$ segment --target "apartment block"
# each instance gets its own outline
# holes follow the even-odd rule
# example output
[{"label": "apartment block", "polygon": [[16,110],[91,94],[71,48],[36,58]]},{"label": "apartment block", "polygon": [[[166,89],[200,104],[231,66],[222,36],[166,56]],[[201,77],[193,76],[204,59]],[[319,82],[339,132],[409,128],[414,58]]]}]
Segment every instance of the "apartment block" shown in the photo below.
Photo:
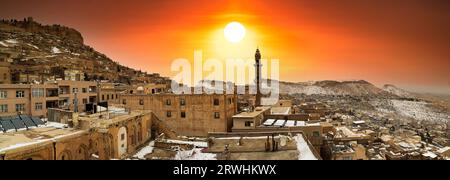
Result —
[{"label": "apartment block", "polygon": [[24,114],[32,116],[47,117],[47,108],[58,108],[62,109],[84,111],[85,104],[90,103],[97,102],[97,87],[95,82],[79,81],[55,81],[50,83],[40,84],[0,84],[0,116],[11,116],[19,114]]}]

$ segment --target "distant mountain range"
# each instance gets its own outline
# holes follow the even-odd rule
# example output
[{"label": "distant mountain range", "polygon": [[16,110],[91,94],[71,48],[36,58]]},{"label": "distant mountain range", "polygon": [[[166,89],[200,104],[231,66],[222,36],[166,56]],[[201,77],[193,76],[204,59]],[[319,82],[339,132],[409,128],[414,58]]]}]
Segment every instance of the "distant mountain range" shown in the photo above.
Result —
[{"label": "distant mountain range", "polygon": [[386,85],[381,88],[377,87],[369,82],[363,80],[355,81],[337,81],[328,80],[324,81],[300,82],[296,83],[279,81],[281,95],[282,94],[302,94],[311,95],[315,94],[324,95],[341,95],[364,96],[386,96],[409,97],[415,97],[412,93],[397,87],[393,85]]}]

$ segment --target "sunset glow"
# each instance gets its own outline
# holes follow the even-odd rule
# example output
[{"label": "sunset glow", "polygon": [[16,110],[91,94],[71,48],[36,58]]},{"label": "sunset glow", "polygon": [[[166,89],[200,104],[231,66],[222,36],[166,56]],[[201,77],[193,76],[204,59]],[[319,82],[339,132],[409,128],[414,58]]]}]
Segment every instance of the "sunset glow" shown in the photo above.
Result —
[{"label": "sunset glow", "polygon": [[[438,1],[422,4],[423,1],[375,1],[368,5],[362,1],[311,1],[287,0],[277,1],[259,0],[237,1],[233,0],[163,1],[149,1],[139,0],[135,3],[120,1],[101,0],[95,1],[84,0],[61,2],[54,0],[37,1],[5,0],[2,4],[0,15],[5,18],[15,18],[19,19],[30,16],[43,23],[60,23],[80,30],[84,37],[86,43],[124,65],[150,72],[157,72],[167,76],[173,75],[170,71],[170,63],[177,58],[193,59],[193,50],[202,50],[205,58],[216,58],[222,60],[229,58],[252,58],[255,48],[259,46],[265,59],[280,59],[280,80],[297,82],[302,81],[335,79],[342,80],[365,79],[378,85],[395,84],[410,89],[421,88],[449,90],[450,64],[450,40],[448,34],[450,30],[448,4],[441,5]],[[245,38],[241,30],[224,32],[224,28],[231,22],[236,21],[245,26]],[[228,39],[224,34],[232,34]],[[57,17],[53,14],[66,14]]]}]

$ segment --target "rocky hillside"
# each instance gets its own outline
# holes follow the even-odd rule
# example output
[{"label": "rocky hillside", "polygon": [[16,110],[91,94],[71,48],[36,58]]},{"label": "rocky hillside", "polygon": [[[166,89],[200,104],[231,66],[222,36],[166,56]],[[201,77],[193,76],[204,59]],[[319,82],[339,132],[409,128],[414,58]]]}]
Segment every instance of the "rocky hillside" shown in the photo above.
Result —
[{"label": "rocky hillside", "polygon": [[394,94],[400,97],[411,97],[415,96],[411,93],[407,91],[397,87],[394,85],[388,84],[383,86],[383,90],[388,92],[392,94]]},{"label": "rocky hillside", "polygon": [[45,78],[43,80],[54,78],[58,73],[65,70],[78,70],[85,73],[86,80],[107,80],[115,82],[130,83],[136,83],[150,81],[159,81],[163,82],[168,79],[159,77],[159,74],[149,74],[123,66],[109,58],[105,55],[84,44],[82,35],[77,30],[59,25],[42,25],[36,22],[31,17],[22,21],[12,20],[4,20],[0,21],[0,60],[10,62],[11,73],[21,73],[35,75]]}]

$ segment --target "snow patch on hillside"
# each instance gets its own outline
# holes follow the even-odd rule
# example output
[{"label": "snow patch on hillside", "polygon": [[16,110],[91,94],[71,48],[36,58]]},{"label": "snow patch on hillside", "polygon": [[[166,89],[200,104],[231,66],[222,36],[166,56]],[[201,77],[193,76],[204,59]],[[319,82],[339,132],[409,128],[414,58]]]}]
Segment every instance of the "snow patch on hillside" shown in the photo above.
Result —
[{"label": "snow patch on hillside", "polygon": [[416,119],[416,120],[429,121],[434,121],[447,122],[450,118],[450,116],[442,113],[439,113],[432,111],[429,107],[425,106],[429,103],[423,102],[409,101],[395,100],[391,100],[392,105],[395,109],[397,113],[404,116]]},{"label": "snow patch on hillside", "polygon": [[56,47],[53,47],[52,49],[52,53],[57,54],[61,53],[60,49]]}]

